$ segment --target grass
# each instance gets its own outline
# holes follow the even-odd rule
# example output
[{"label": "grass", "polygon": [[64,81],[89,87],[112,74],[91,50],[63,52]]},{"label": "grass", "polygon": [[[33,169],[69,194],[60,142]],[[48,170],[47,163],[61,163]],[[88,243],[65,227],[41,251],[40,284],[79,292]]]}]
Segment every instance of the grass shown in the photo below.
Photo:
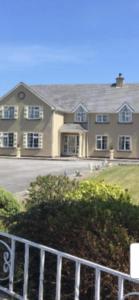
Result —
[{"label": "grass", "polygon": [[95,178],[96,181],[100,181],[104,180],[104,182],[121,186],[123,188],[128,190],[134,203],[139,205],[139,165],[122,165],[120,166],[116,166],[108,168],[100,172]]}]

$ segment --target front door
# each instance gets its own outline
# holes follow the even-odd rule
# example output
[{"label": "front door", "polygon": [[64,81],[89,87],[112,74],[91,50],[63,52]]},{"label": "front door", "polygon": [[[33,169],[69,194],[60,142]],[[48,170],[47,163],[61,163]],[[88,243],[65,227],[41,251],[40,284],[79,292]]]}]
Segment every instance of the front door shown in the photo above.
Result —
[{"label": "front door", "polygon": [[64,151],[63,150],[64,154],[63,152],[64,155],[75,156],[73,155],[77,156],[79,152],[79,135],[74,135],[70,134],[72,135],[64,135],[64,147],[63,149]]}]

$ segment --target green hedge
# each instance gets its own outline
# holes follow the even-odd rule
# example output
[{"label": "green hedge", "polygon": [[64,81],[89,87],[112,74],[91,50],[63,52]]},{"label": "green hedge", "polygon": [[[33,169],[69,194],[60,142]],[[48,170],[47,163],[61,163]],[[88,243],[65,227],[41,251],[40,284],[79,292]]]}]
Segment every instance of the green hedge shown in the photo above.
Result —
[{"label": "green hedge", "polygon": [[[11,228],[11,232],[24,237],[43,244],[96,262],[121,271],[129,272],[129,247],[131,242],[139,241],[139,207],[132,204],[128,193],[120,188],[102,183],[96,183],[88,181],[81,182],[71,190],[66,186],[65,180],[63,177],[64,186],[58,186],[60,194],[55,194],[56,186],[52,184],[49,193],[52,188],[51,194],[55,195],[54,199],[50,197],[48,202],[48,196],[45,197],[45,189],[44,180],[48,183],[48,179],[53,182],[55,178],[51,177],[46,178],[42,177],[43,186],[41,191],[41,182],[39,188],[39,193],[43,196],[39,202],[33,195],[33,204],[26,212],[21,214],[17,220],[16,218],[17,225]],[[72,299],[74,271],[73,267],[64,261],[63,279],[62,300]],[[47,274],[47,278],[44,283],[47,287],[47,295],[45,295],[45,300],[49,300],[54,299],[55,283],[55,265],[52,258],[46,258]],[[92,288],[93,284],[93,275],[85,268],[82,275],[81,294],[81,299],[87,300],[90,299],[93,292]],[[102,299],[116,299],[116,289],[115,282],[110,276],[104,276],[103,280]],[[32,272],[31,279],[32,291],[35,290],[35,280],[38,275],[37,263],[34,263],[32,255],[31,268]],[[34,293],[31,299],[36,299]],[[34,253],[35,262],[38,261]],[[36,185],[34,182],[33,188],[34,190]],[[40,183],[42,178],[39,178]],[[62,177],[60,179],[62,183]]]}]

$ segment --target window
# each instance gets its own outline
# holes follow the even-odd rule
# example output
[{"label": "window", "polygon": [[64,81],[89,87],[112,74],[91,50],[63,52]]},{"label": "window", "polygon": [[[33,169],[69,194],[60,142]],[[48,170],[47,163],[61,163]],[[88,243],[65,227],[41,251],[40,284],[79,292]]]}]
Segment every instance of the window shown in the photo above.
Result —
[{"label": "window", "polygon": [[5,119],[17,119],[18,115],[18,107],[16,106],[3,106],[2,109],[2,118]]},{"label": "window", "polygon": [[104,114],[98,114],[100,115],[96,115],[96,122],[99,123],[108,123],[109,122],[109,118],[108,115]]},{"label": "window", "polygon": [[122,151],[130,151],[131,149],[131,137],[129,136],[119,136],[119,150]]},{"label": "window", "polygon": [[40,149],[43,147],[43,134],[41,133],[25,132],[23,136],[23,147],[25,148]]},{"label": "window", "polygon": [[99,135],[97,136],[96,137],[96,150],[107,150],[108,148],[108,137],[107,136]]},{"label": "window", "polygon": [[122,123],[128,123],[132,122],[132,111],[125,105],[119,113],[119,122]]},{"label": "window", "polygon": [[86,116],[87,118],[86,114],[86,111],[82,108],[84,107],[80,106],[75,113],[75,122],[83,123],[86,122]]},{"label": "window", "polygon": [[28,142],[27,140],[28,146],[27,144],[28,148],[38,148],[39,142],[39,138],[38,133],[28,133]]},{"label": "window", "polygon": [[17,146],[17,133],[15,132],[11,133],[7,132],[0,132],[0,147],[5,148],[9,148],[13,147],[16,148]]},{"label": "window", "polygon": [[39,106],[25,106],[24,109],[24,117],[27,119],[35,120],[38,119],[43,119],[43,107]]},{"label": "window", "polygon": [[38,119],[40,114],[40,110],[39,106],[29,106],[28,115],[29,119]]}]

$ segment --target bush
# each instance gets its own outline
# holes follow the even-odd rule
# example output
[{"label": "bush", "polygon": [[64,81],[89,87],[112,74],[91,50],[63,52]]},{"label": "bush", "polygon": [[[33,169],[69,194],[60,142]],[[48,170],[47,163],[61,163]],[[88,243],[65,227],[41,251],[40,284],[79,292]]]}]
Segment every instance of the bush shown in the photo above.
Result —
[{"label": "bush", "polygon": [[8,225],[8,218],[16,214],[20,211],[20,206],[15,197],[9,192],[0,187],[0,230],[6,230]]},{"label": "bush", "polygon": [[59,201],[63,200],[65,196],[64,196],[68,191],[72,191],[73,190],[78,186],[78,182],[74,180],[70,180],[68,177],[64,176],[54,176],[48,175],[46,176],[38,176],[35,181],[30,184],[29,191],[29,195],[27,201],[27,207],[30,207],[34,205],[38,205],[38,204],[47,202],[53,200],[59,200]]},{"label": "bush", "polygon": [[[80,183],[78,187],[69,191],[66,185],[60,189],[64,191],[63,198],[56,197],[53,199],[49,198],[50,201],[46,201],[47,197],[42,198],[39,204],[29,208],[27,212],[20,214],[17,224],[10,229],[13,233],[43,244],[96,262],[121,271],[129,272],[129,244],[138,240],[139,236],[138,230],[139,226],[139,207],[133,205],[130,200],[128,193],[119,188],[104,184],[85,181]],[[71,288],[73,283],[74,271],[66,260],[63,263],[63,293],[62,300],[72,299]],[[47,282],[45,283],[47,287],[47,294],[44,299],[48,300],[54,299],[54,281],[55,265],[51,258],[46,258],[47,272]],[[86,268],[82,274],[81,294],[80,299],[86,300],[91,298],[92,290],[92,273],[90,274]],[[116,287],[112,278],[106,275],[103,279],[102,299],[116,299]],[[35,255],[31,265],[32,274],[31,279],[32,291],[36,288],[34,279],[38,276],[37,260]],[[48,276],[51,284],[48,290]],[[30,296],[35,300],[35,294]],[[43,193],[45,194],[43,184]],[[41,191],[41,184],[39,188]]]}]

